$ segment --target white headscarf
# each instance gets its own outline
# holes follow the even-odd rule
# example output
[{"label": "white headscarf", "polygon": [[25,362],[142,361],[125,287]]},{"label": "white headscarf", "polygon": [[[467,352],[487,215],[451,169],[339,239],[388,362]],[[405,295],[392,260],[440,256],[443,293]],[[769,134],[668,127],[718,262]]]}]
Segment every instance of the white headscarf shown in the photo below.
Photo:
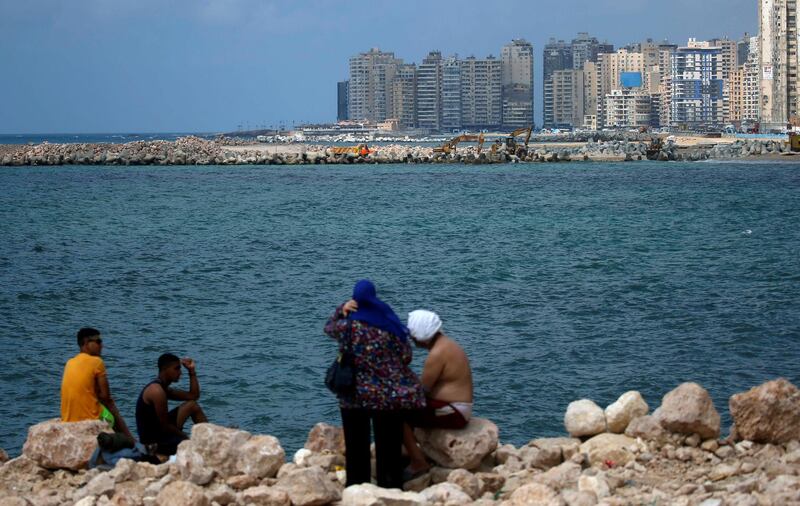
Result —
[{"label": "white headscarf", "polygon": [[425,310],[416,310],[409,313],[408,318],[407,326],[412,337],[418,341],[430,341],[442,327],[442,323],[438,315],[433,312]]}]

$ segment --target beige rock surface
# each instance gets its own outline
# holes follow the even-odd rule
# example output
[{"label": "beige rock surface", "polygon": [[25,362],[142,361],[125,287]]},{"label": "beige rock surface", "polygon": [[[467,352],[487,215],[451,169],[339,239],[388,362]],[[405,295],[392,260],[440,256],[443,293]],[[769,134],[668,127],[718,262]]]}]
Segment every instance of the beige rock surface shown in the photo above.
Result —
[{"label": "beige rock surface", "polygon": [[580,448],[580,452],[588,456],[589,463],[593,466],[603,466],[610,462],[614,466],[624,465],[634,460],[636,456],[635,452],[638,448],[637,441],[627,436],[618,434],[605,433],[596,436],[583,443]]},{"label": "beige rock surface", "polygon": [[317,506],[327,504],[340,499],[341,493],[339,489],[328,477],[326,472],[320,468],[316,467],[301,468],[290,472],[280,478],[274,488],[286,492],[294,506]]},{"label": "beige rock surface", "polygon": [[641,395],[638,391],[628,391],[618,398],[618,400],[608,406],[605,410],[605,416],[609,432],[618,433],[623,433],[632,419],[642,416],[647,415],[649,407]]},{"label": "beige rock surface", "polygon": [[278,439],[272,436],[266,435],[257,435],[252,437],[238,448],[235,467],[236,471],[252,476],[260,478],[271,477],[275,477],[278,471],[285,461],[285,453]]},{"label": "beige rock surface", "polygon": [[572,437],[579,437],[592,436],[606,431],[606,423],[604,411],[595,403],[588,399],[582,399],[580,400],[571,402],[568,406],[564,418],[564,424],[567,431]]},{"label": "beige rock surface", "polygon": [[553,489],[541,483],[531,483],[522,486],[513,492],[508,500],[501,503],[504,506],[563,506],[565,503],[558,493]]},{"label": "beige rock surface", "polygon": [[448,482],[444,482],[432,486],[419,493],[429,503],[445,506],[458,506],[468,504],[472,502],[472,498],[456,484]]},{"label": "beige rock surface", "polygon": [[720,417],[708,392],[698,384],[689,382],[682,384],[664,396],[660,407],[652,414],[665,429],[671,432],[689,435],[698,434],[702,439],[717,438],[720,432]]},{"label": "beige rock surface", "polygon": [[107,423],[99,421],[64,422],[54,419],[31,426],[28,431],[28,436],[23,448],[23,454],[35,462],[40,466],[49,469],[57,469],[61,468],[75,470],[82,469],[86,467],[97,445],[96,436],[102,432],[111,432]]},{"label": "beige rock surface", "polygon": [[800,390],[786,379],[781,378],[755,387],[746,392],[739,393],[732,396],[729,401],[730,411],[739,436],[744,439],[764,443],[786,443],[792,440],[800,440]]},{"label": "beige rock surface", "polygon": [[243,504],[258,506],[291,506],[292,502],[288,494],[285,490],[277,489],[273,487],[261,486],[255,486],[244,491],[238,496]]},{"label": "beige rock surface", "polygon": [[416,492],[404,492],[397,489],[384,489],[372,484],[363,484],[349,486],[343,491],[341,505],[346,506],[427,506],[427,501],[422,495]]},{"label": "beige rock surface", "polygon": [[483,459],[497,448],[499,436],[499,432],[497,426],[489,420],[481,418],[472,418],[466,428],[459,430],[437,429],[416,429],[415,434],[422,451],[430,458],[442,467],[461,468],[472,470],[478,467]]},{"label": "beige rock surface", "polygon": [[342,427],[337,427],[324,423],[317,423],[310,431],[304,446],[305,448],[317,453],[320,453],[326,450],[343,455],[345,453],[344,436]]},{"label": "beige rock surface", "polygon": [[155,500],[156,506],[209,506],[209,502],[201,487],[192,483],[184,481],[174,481],[163,488],[159,493]]}]

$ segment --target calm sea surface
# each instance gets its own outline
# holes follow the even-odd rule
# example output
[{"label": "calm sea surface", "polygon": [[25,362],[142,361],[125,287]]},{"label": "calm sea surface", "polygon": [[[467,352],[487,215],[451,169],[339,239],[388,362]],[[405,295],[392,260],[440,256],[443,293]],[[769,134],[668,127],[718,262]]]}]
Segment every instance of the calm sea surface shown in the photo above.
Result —
[{"label": "calm sea surface", "polygon": [[[340,423],[336,403],[321,382],[335,351],[334,342],[322,334],[323,323],[335,306],[347,299],[356,279],[374,279],[379,293],[402,317],[420,306],[440,312],[447,332],[465,346],[474,366],[477,415],[492,418],[500,427],[502,440],[519,446],[534,437],[564,434],[563,414],[569,401],[588,397],[604,407],[630,388],[640,390],[653,410],[665,393],[684,381],[697,381],[710,391],[728,432],[727,397],[780,375],[800,385],[800,166],[788,164],[640,163],[482,166],[145,167],[4,168],[0,174],[0,446],[18,455],[29,424],[58,416],[60,379],[64,362],[77,352],[74,335],[80,326],[95,326],[103,332],[111,389],[124,416],[133,426],[136,395],[155,374],[158,354],[168,351],[196,358],[203,395],[201,401],[212,421],[278,437],[289,452],[301,447],[315,422]],[[420,369],[425,352],[416,352],[413,366]]]}]

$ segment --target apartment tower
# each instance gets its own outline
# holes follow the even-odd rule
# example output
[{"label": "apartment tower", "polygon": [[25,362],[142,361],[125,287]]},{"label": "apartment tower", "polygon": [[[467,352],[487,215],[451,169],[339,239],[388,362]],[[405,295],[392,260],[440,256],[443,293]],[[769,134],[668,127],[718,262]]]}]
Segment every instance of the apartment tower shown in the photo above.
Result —
[{"label": "apartment tower", "polygon": [[761,127],[763,131],[783,129],[790,120],[798,115],[798,98],[800,98],[798,87],[798,26],[799,4],[797,0],[759,0],[759,21],[760,27],[759,38],[761,77]]},{"label": "apartment tower", "polygon": [[533,125],[534,58],[532,45],[523,39],[516,39],[503,47],[501,52],[502,68],[503,125],[509,128],[529,127]]}]

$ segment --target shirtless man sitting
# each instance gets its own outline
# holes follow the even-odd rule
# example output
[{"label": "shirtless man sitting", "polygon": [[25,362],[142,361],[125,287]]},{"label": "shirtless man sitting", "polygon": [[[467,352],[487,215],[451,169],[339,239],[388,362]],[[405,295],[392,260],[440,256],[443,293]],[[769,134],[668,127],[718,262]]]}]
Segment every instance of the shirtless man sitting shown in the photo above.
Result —
[{"label": "shirtless man sitting", "polygon": [[[190,416],[195,424],[207,422],[207,418],[197,401],[201,394],[193,360],[189,358],[180,359],[175,355],[166,352],[158,358],[159,373],[157,378],[146,385],[141,392],[136,405],[136,421],[140,440],[143,445],[156,445],[156,452],[163,455],[172,455],[176,453],[178,444],[189,437],[183,430],[184,423]],[[170,388],[170,384],[179,381],[181,374],[181,364],[187,369],[191,388],[187,391]],[[168,410],[168,400],[179,400],[184,402],[172,410]]]},{"label": "shirtless man sitting", "polygon": [[425,409],[411,416],[404,428],[404,445],[411,461],[405,473],[405,479],[412,479],[427,471],[430,467],[417,444],[412,427],[460,429],[467,425],[472,414],[473,386],[471,370],[468,358],[461,346],[441,331],[442,323],[438,315],[430,311],[418,310],[409,313],[407,325],[413,340],[417,346],[428,350],[429,354],[424,364],[421,381],[426,392],[427,404]]}]

